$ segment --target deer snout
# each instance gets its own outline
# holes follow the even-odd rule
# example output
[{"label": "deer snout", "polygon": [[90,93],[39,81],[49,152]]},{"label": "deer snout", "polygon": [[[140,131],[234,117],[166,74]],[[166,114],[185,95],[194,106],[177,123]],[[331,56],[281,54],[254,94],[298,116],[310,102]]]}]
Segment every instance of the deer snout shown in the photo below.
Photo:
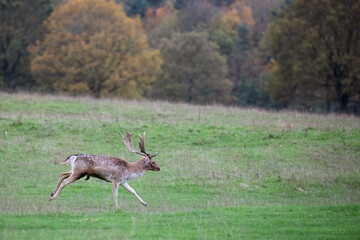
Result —
[{"label": "deer snout", "polygon": [[153,171],[160,171],[160,169],[156,164],[152,164],[151,169]]},{"label": "deer snout", "polygon": [[160,169],[154,161],[151,161],[150,164],[150,170],[155,171],[160,171]]}]

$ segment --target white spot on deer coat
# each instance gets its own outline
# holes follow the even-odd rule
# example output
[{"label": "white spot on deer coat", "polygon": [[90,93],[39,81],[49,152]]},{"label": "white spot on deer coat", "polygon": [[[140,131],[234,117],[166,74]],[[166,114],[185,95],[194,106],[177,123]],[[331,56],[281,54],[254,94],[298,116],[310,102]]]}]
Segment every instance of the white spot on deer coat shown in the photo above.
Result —
[{"label": "white spot on deer coat", "polygon": [[143,177],[142,176],[144,173],[144,171],[139,171],[141,172],[130,173],[130,174],[127,179],[129,181],[135,179],[139,177]]},{"label": "white spot on deer coat", "polygon": [[72,156],[71,155],[70,160],[72,171],[74,168],[75,162],[77,158],[77,156]]}]

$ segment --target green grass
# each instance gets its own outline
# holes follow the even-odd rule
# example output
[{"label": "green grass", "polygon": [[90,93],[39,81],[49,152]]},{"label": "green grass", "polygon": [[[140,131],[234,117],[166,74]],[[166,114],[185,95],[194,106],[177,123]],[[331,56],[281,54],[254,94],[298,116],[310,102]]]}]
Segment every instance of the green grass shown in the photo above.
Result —
[{"label": "green grass", "polygon": [[[91,98],[75,98],[22,94],[11,95],[0,93],[0,239],[75,239],[142,239],[360,239],[360,119],[354,116],[338,115],[320,115],[291,112],[270,112],[252,109],[227,108],[219,106],[197,106],[159,102],[120,101],[113,99],[96,100]],[[137,161],[139,157],[128,152],[123,145],[117,132],[127,130],[137,133],[147,132],[146,148],[150,153],[159,152],[156,160],[161,172],[147,172],[144,176],[129,183],[150,206],[144,208],[129,192],[119,189],[119,210],[114,209],[111,185],[92,177],[89,181],[79,180],[65,188],[54,202],[47,201],[61,173],[69,170],[69,166],[58,165],[69,155],[83,153],[120,157],[129,161]]]},{"label": "green grass", "polygon": [[204,238],[208,239],[245,238],[257,239],[261,238],[292,239],[302,239],[306,238],[315,239],[337,239],[341,237],[345,239],[356,238],[360,233],[358,226],[354,219],[359,220],[359,206],[351,205],[347,206],[324,206],[316,208],[303,206],[267,207],[226,207],[203,210],[197,210],[167,213],[162,212],[138,214],[131,212],[122,211],[99,214],[88,213],[51,215],[49,214],[11,217],[6,222],[4,236],[10,238],[22,239],[26,238],[39,239],[57,238],[72,239],[80,233],[82,237],[92,239],[117,238],[156,239],[160,238],[167,239],[193,239]]}]

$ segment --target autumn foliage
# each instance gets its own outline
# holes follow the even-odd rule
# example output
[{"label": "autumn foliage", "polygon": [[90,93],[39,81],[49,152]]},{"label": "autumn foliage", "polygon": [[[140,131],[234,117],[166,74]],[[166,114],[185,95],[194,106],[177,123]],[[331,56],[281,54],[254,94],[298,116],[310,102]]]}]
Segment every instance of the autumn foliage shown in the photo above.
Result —
[{"label": "autumn foliage", "polygon": [[92,0],[73,0],[57,8],[45,23],[48,31],[43,42],[38,42],[29,50],[33,56],[31,70],[35,79],[44,91],[56,92],[60,91],[69,92],[74,94],[85,93],[99,97],[112,95],[128,98],[140,98],[149,88],[151,83],[155,81],[161,70],[161,59],[159,51],[150,49],[139,18],[130,18],[126,16],[121,5],[117,5],[114,1]]},{"label": "autumn foliage", "polygon": [[0,88],[9,92],[20,89],[75,95],[81,94],[99,97],[112,96],[122,98],[151,98],[205,104],[214,103],[271,108],[287,108],[310,111],[360,113],[360,42],[359,27],[360,5],[358,0],[319,0],[313,1],[299,0],[35,0],[1,0],[0,5]]},{"label": "autumn foliage", "polygon": [[251,11],[249,7],[238,2],[236,2],[227,8],[223,8],[212,20],[209,28],[210,38],[220,46],[220,49],[223,54],[228,55],[233,51],[238,40],[239,35],[237,31],[240,24],[245,24],[251,27],[254,23]]},{"label": "autumn foliage", "polygon": [[31,78],[29,69],[30,57],[26,48],[37,40],[43,38],[44,30],[42,23],[50,14],[52,10],[51,1],[49,0],[35,0],[31,1],[25,0],[19,0],[15,1],[9,0],[0,1],[0,89],[11,90],[9,91],[15,90],[21,86],[29,87],[33,84],[33,80]]},{"label": "autumn foliage", "polygon": [[328,111],[335,107],[339,108],[343,112],[348,112],[351,108],[360,110],[360,36],[359,32],[360,26],[360,2],[352,0],[335,1],[329,0],[308,1],[304,0],[295,0],[290,4],[286,5],[269,28],[270,49],[279,65],[269,88],[273,100],[289,104],[300,104],[309,108],[317,103],[325,105]]},{"label": "autumn foliage", "polygon": [[164,73],[155,84],[152,94],[152,98],[161,98],[174,101],[179,101],[193,103],[222,103],[226,104],[231,102],[231,97],[230,93],[233,85],[227,77],[226,58],[219,54],[217,45],[209,41],[206,34],[190,32],[185,34],[174,34],[171,39],[164,41],[161,46],[161,50],[163,54],[164,61],[163,68]]}]

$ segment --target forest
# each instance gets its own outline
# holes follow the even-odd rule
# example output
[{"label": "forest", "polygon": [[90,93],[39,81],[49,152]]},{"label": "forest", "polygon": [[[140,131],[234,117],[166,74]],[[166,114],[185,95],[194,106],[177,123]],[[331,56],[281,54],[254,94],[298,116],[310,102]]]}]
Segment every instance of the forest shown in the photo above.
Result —
[{"label": "forest", "polygon": [[274,109],[291,109],[314,112],[336,112],[360,114],[360,0],[352,0],[161,0],[0,0],[0,89],[7,92],[24,91],[64,94],[74,96],[113,97],[125,99],[157,99],[195,104],[216,104]]}]

